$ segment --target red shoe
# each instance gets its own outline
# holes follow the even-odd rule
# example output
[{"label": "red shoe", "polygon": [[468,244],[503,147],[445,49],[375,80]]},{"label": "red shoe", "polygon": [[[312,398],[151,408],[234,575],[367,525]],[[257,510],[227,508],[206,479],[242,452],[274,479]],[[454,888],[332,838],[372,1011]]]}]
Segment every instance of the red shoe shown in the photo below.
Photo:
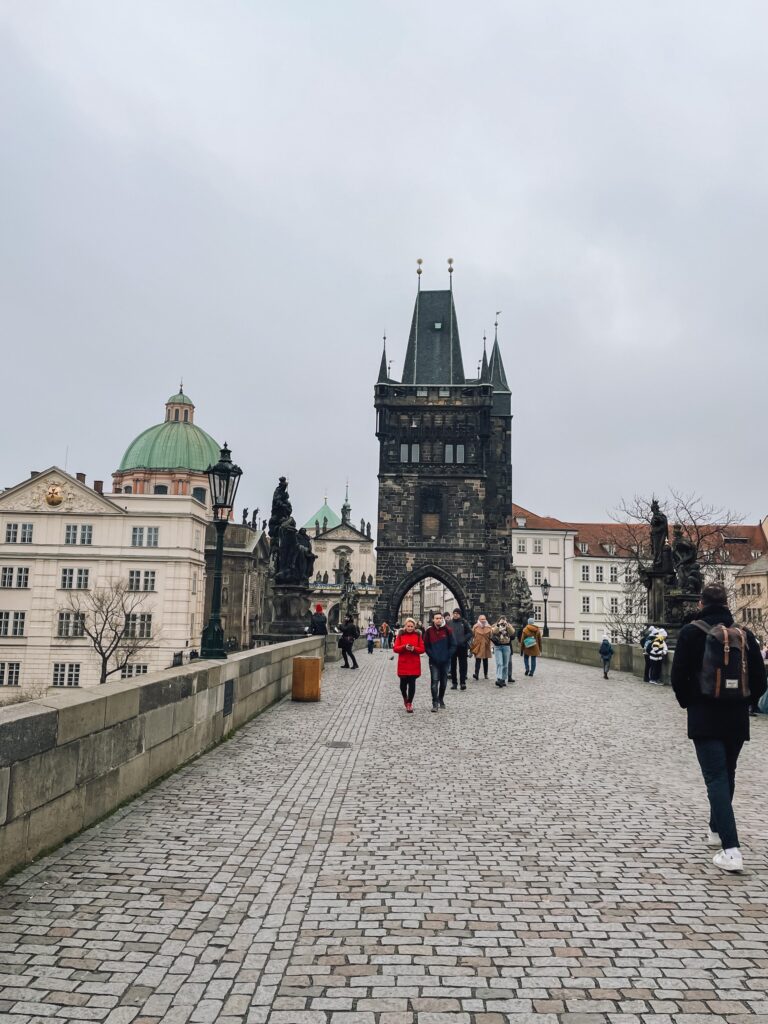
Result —
[{"label": "red shoe", "polygon": [[413,713],[413,705],[409,703],[407,704],[406,705],[406,711],[409,713]]}]

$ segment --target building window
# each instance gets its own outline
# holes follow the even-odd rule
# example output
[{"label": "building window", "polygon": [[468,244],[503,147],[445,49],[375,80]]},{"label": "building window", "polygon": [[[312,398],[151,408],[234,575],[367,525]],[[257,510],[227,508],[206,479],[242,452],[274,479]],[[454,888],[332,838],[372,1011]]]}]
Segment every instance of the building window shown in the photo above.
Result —
[{"label": "building window", "polygon": [[549,554],[559,554],[559,540],[550,538],[549,543]]},{"label": "building window", "polygon": [[195,487],[192,491],[192,497],[200,503],[205,504],[207,495],[207,490],[203,487]]},{"label": "building window", "polygon": [[590,628],[582,628],[582,641],[590,641],[591,637]]},{"label": "building window", "polygon": [[159,537],[159,527],[147,527],[147,547],[158,547]]},{"label": "building window", "polygon": [[516,544],[516,552],[519,554],[527,554],[527,542],[526,538],[518,538]]},{"label": "building window", "polygon": [[80,545],[92,545],[93,528],[91,525],[82,525],[80,531]]},{"label": "building window", "polygon": [[152,492],[156,495],[168,495],[168,489],[167,485],[155,485]]},{"label": "building window", "polygon": [[621,637],[618,630],[612,630],[610,635],[611,637],[611,641],[613,644],[617,644],[621,642]]},{"label": "building window", "polygon": [[616,547],[614,543],[609,543],[604,545],[605,549],[610,556],[615,556],[616,552]]},{"label": "building window", "polygon": [[193,572],[192,577],[192,581],[191,592],[193,595],[197,593],[197,581],[198,577],[196,572]]},{"label": "building window", "polygon": [[400,448],[400,463],[420,463],[420,447],[419,443],[401,443]]},{"label": "building window", "polygon": [[741,596],[761,596],[761,584],[758,582],[752,582],[741,585]]},{"label": "building window", "polygon": [[454,444],[444,444],[444,462],[447,464],[452,464],[454,461]]},{"label": "building window", "polygon": [[591,602],[589,596],[582,596],[582,613],[590,613],[591,609]]},{"label": "building window", "polygon": [[642,616],[647,615],[648,611],[648,606],[647,599],[643,599],[639,602],[638,609],[638,613]]},{"label": "building window", "polygon": [[609,577],[610,583],[618,583],[618,566],[612,565],[609,570]]},{"label": "building window", "polygon": [[12,636],[17,637],[23,637],[24,635],[26,612],[13,612]]},{"label": "building window", "polygon": [[64,568],[61,572],[61,589],[72,589],[74,584],[74,569],[68,568]]},{"label": "building window", "polygon": [[155,571],[144,571],[143,578],[143,591],[155,591],[155,583],[156,575]]},{"label": "building window", "polygon": [[442,500],[440,488],[430,487],[422,490],[421,494],[420,511],[421,531],[422,537],[438,537],[441,533],[441,522]]},{"label": "building window", "polygon": [[20,676],[20,662],[0,662],[0,686],[19,686]]},{"label": "building window", "polygon": [[6,637],[9,635],[10,617],[10,612],[6,611],[0,611],[0,637]]},{"label": "building window", "polygon": [[580,542],[578,546],[580,553],[585,555],[588,554],[589,548],[588,543]]},{"label": "building window", "polygon": [[533,538],[533,554],[543,554],[543,540],[540,538]]},{"label": "building window", "polygon": [[604,583],[604,567],[601,565],[595,565],[595,582],[600,583]]},{"label": "building window", "polygon": [[5,543],[17,543],[18,539],[18,524],[12,523],[6,524]]},{"label": "building window", "polygon": [[21,529],[20,542],[23,544],[31,544],[33,540],[33,524],[21,524]]},{"label": "building window", "polygon": [[533,584],[536,586],[540,586],[542,582],[543,576],[543,570],[539,569],[533,569]]},{"label": "building window", "polygon": [[537,621],[541,621],[543,617],[543,604],[534,603],[533,607],[534,617]]},{"label": "building window", "polygon": [[13,586],[13,575],[14,571],[13,567],[3,567],[0,570],[0,588],[9,588]]},{"label": "building window", "polygon": [[89,589],[89,569],[77,569],[76,586],[77,589]]},{"label": "building window", "polygon": [[633,599],[629,597],[625,599],[625,610],[626,614],[633,614]]},{"label": "building window", "polygon": [[16,573],[16,587],[20,589],[27,589],[29,584],[29,568],[25,567],[18,567]]},{"label": "building window", "polygon": [[428,389],[424,388],[417,388],[416,393],[417,397],[428,397]]},{"label": "building window", "polygon": [[75,545],[77,542],[77,537],[78,529],[77,525],[70,525],[65,526],[65,545]]},{"label": "building window", "polygon": [[451,444],[444,444],[444,463],[449,464],[455,463],[458,464],[464,464],[465,460],[465,446],[462,444]]},{"label": "building window", "polygon": [[581,566],[581,578],[582,582],[590,582],[590,567],[587,563]]},{"label": "building window", "polygon": [[53,687],[60,687],[66,686],[73,687],[79,686],[80,674],[80,663],[54,663],[53,668]]},{"label": "building window", "polygon": [[123,493],[130,494],[133,492],[132,486],[131,485],[127,485],[123,487]]},{"label": "building window", "polygon": [[128,587],[129,591],[139,591],[141,588],[141,571],[137,570],[129,570]]},{"label": "building window", "polygon": [[76,638],[85,636],[85,617],[84,613],[63,612],[59,612],[58,617],[57,637],[65,638],[74,637]]},{"label": "building window", "polygon": [[619,610],[619,598],[616,596],[611,596],[609,602],[609,610],[611,614],[617,614]]},{"label": "building window", "polygon": [[121,678],[125,679],[147,674],[148,670],[148,665],[144,664],[129,664],[123,666],[121,670]]},{"label": "building window", "polygon": [[132,529],[131,546],[140,547],[144,546],[144,529],[141,527],[133,527]]},{"label": "building window", "polygon": [[758,608],[747,608],[742,610],[742,621],[753,623],[758,623],[762,622],[762,609]]},{"label": "building window", "polygon": [[131,639],[150,639],[152,626],[152,614],[138,614],[134,613],[126,616],[126,636]]}]

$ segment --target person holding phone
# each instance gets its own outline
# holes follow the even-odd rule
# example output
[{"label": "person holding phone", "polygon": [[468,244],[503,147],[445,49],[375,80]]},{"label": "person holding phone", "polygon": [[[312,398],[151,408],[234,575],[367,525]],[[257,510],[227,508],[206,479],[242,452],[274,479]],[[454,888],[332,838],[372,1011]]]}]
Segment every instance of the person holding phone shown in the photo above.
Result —
[{"label": "person holding phone", "polygon": [[416,623],[414,619],[409,617],[405,621],[403,630],[399,632],[394,642],[393,650],[398,656],[397,672],[400,682],[400,688],[406,712],[413,713],[413,701],[415,694],[415,687],[416,679],[421,675],[421,655],[425,653],[424,643],[420,634],[416,629]]}]

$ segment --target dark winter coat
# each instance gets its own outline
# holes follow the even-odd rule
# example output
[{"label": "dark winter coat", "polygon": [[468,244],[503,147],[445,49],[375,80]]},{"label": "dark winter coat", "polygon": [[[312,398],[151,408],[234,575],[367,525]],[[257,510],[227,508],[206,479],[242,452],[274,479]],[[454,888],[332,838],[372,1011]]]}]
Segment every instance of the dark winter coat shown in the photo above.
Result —
[{"label": "dark winter coat", "polygon": [[607,639],[603,639],[600,645],[599,650],[600,658],[604,661],[610,661],[613,655],[613,648],[611,644]]},{"label": "dark winter coat", "polygon": [[[408,634],[404,629],[396,636],[393,647],[394,652],[398,654],[397,673],[398,677],[418,677],[421,673],[421,662],[420,655],[425,652],[424,643],[420,634],[416,630]],[[415,649],[409,652],[404,648],[409,644]]]},{"label": "dark winter coat", "polygon": [[432,625],[426,631],[424,638],[425,649],[430,661],[436,664],[445,664],[449,663],[456,649],[456,645],[452,631],[445,626],[439,627]]},{"label": "dark winter coat", "polygon": [[457,649],[466,648],[472,639],[472,629],[468,622],[462,618],[455,620],[452,618],[447,622],[448,628],[451,630]]},{"label": "dark winter coat", "polygon": [[311,616],[310,629],[310,635],[328,635],[327,619],[325,613],[319,612],[321,613],[315,613]]},{"label": "dark winter coat", "polygon": [[[751,695],[748,700],[719,701],[701,696],[697,680],[704,656],[706,633],[690,623],[681,629],[671,668],[671,682],[679,705],[687,710],[689,739],[721,739],[746,740],[750,739],[749,716],[749,704],[755,704],[766,690],[766,671],[756,638],[749,630],[745,630],[747,637],[748,678]],[[733,626],[733,617],[726,606],[713,606],[705,609],[698,617],[709,625],[721,624]]]},{"label": "dark winter coat", "polygon": [[353,623],[347,623],[340,626],[341,636],[339,642],[339,647],[351,650],[355,640],[359,637],[360,633],[358,627]]}]

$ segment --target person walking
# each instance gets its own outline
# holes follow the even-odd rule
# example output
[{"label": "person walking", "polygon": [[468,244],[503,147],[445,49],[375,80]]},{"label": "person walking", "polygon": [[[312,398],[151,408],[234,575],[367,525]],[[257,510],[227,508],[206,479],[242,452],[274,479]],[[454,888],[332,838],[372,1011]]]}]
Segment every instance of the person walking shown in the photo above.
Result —
[{"label": "person walking", "polygon": [[687,713],[687,736],[692,740],[706,787],[710,808],[710,818],[706,844],[711,848],[722,847],[713,859],[713,863],[724,871],[737,872],[744,868],[733,808],[736,767],[743,744],[750,739],[749,704],[760,700],[766,692],[766,671],[756,639],[749,630],[735,627],[727,602],[727,592],[721,584],[709,584],[703,588],[700,601],[700,618],[684,626],[680,632],[671,667],[671,682],[678,703]]},{"label": "person walking", "polygon": [[383,650],[388,650],[391,646],[392,639],[390,627],[385,620],[381,625],[379,631],[381,639],[381,645]]},{"label": "person walking", "polygon": [[668,647],[666,643],[667,631],[659,627],[655,632],[649,643],[648,649],[649,667],[649,682],[656,685],[662,685],[661,678],[663,663],[668,653]]},{"label": "person walking", "polygon": [[520,635],[520,651],[523,656],[526,676],[533,677],[536,668],[537,658],[541,656],[542,640],[541,630],[535,623],[535,619],[530,616]]},{"label": "person walking", "polygon": [[508,674],[512,640],[514,635],[513,627],[507,621],[503,614],[492,628],[491,640],[493,644],[496,672],[496,686],[500,688],[506,687]]},{"label": "person walking", "polygon": [[393,649],[398,656],[397,671],[400,682],[400,688],[406,712],[413,713],[413,703],[416,680],[421,675],[421,655],[425,653],[424,643],[422,637],[416,630],[416,623],[413,618],[409,617],[405,620],[404,629],[395,637]]},{"label": "person walking", "polygon": [[327,618],[323,612],[322,604],[316,604],[314,613],[311,618],[310,625],[310,635],[327,635],[328,631]]},{"label": "person walking", "polygon": [[369,656],[373,653],[375,641],[378,639],[379,633],[378,629],[375,625],[372,620],[369,620],[366,632],[366,638]]},{"label": "person walking", "polygon": [[488,679],[488,661],[491,656],[492,646],[491,636],[492,629],[484,613],[480,614],[477,621],[472,629],[472,640],[469,648],[475,659],[473,679],[478,681],[481,664],[484,672],[484,678]]},{"label": "person walking", "polygon": [[432,706],[432,711],[436,712],[440,709],[445,709],[444,699],[451,660],[455,647],[455,642],[451,630],[445,625],[442,613],[437,612],[433,617],[433,623],[426,631],[424,638],[424,647],[429,659],[431,680]]},{"label": "person walking", "polygon": [[447,624],[452,632],[455,644],[455,650],[451,660],[451,683],[454,690],[460,685],[461,690],[466,690],[468,663],[468,646],[472,638],[472,630],[467,620],[462,617],[460,609],[455,607]]},{"label": "person walking", "polygon": [[614,651],[607,634],[604,634],[599,648],[599,655],[602,663],[604,679],[607,679],[611,661]]},{"label": "person walking", "polygon": [[341,634],[338,645],[341,650],[344,664],[340,667],[356,669],[359,667],[353,652],[353,647],[355,640],[359,637],[360,632],[351,615],[347,615],[340,630]]}]

